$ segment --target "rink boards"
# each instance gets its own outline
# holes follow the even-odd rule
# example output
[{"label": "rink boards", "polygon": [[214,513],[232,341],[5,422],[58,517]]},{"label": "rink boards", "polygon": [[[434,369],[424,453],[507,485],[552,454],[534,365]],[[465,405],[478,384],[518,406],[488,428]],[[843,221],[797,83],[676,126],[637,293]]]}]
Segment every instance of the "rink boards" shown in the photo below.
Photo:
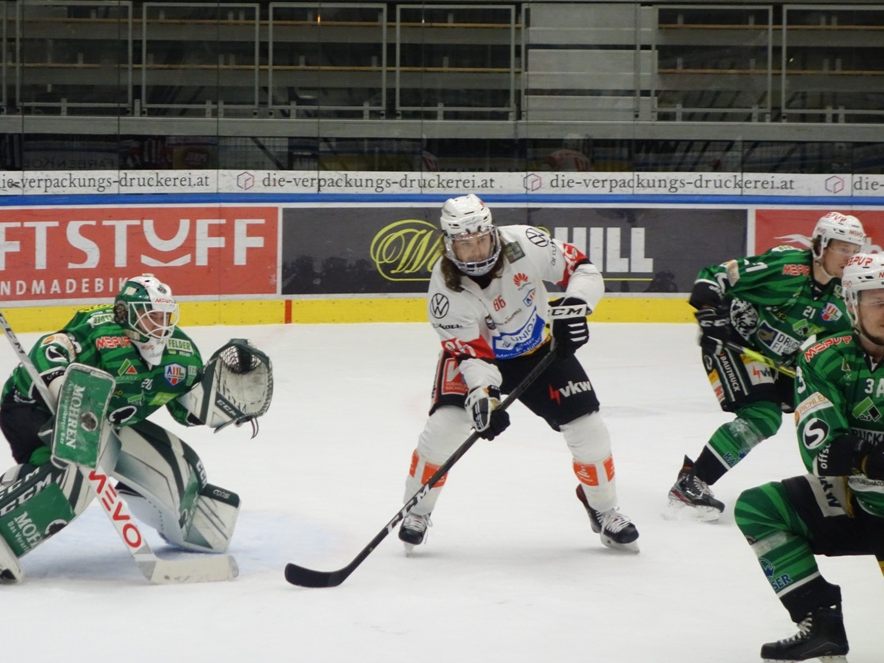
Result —
[{"label": "rink boards", "polygon": [[[0,301],[15,328],[28,332],[57,328],[82,306],[108,302],[127,276],[150,271],[172,286],[182,306],[182,319],[187,325],[304,323],[412,322],[426,320],[424,297],[430,272],[442,249],[437,223],[439,205],[450,194],[196,194],[33,195],[0,196]],[[607,294],[592,318],[598,322],[685,322],[693,319],[686,298],[698,270],[706,265],[763,251],[780,243],[806,247],[818,216],[833,209],[858,215],[864,223],[875,251],[884,239],[884,199],[853,196],[768,196],[485,193],[498,225],[533,225],[585,252],[606,278]]]}]

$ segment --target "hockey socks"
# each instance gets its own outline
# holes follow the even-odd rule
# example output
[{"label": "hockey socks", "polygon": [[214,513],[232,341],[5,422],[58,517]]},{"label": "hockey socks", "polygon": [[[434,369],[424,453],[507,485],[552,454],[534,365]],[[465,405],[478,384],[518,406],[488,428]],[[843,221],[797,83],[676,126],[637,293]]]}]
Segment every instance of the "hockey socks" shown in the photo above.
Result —
[{"label": "hockey socks", "polygon": [[760,401],[743,407],[738,410],[736,419],[721,426],[713,434],[694,464],[694,474],[708,485],[712,485],[741,460],[758,444],[776,433],[781,423],[782,415],[779,406],[769,401]]}]

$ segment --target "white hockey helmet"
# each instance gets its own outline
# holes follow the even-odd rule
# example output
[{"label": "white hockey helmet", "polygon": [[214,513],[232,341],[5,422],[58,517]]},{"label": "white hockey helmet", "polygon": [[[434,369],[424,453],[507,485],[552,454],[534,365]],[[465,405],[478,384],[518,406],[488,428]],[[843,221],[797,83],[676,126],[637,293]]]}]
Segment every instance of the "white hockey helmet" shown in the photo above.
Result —
[{"label": "white hockey helmet", "polygon": [[868,241],[862,224],[857,217],[836,212],[828,212],[817,221],[811,236],[813,255],[816,260],[820,260],[825,249],[831,240],[838,240],[858,245],[861,251]]},{"label": "white hockey helmet", "polygon": [[[500,254],[501,245],[497,228],[493,225],[491,212],[482,200],[474,194],[447,199],[442,208],[440,221],[445,248],[445,255],[463,272],[472,276],[482,276],[492,269]],[[461,240],[472,240],[491,235],[491,247],[489,255],[477,261],[466,262],[459,259],[454,250],[454,242]]]},{"label": "white hockey helmet", "polygon": [[179,320],[179,308],[170,287],[162,282],[151,274],[142,274],[126,281],[115,299],[114,306],[115,321],[124,327],[125,332],[147,362],[153,365],[159,364],[167,343],[171,337]]},{"label": "white hockey helmet", "polygon": [[854,327],[859,327],[858,309],[859,297],[860,292],[866,290],[884,289],[884,254],[870,254],[860,253],[851,257],[844,269],[841,281],[843,295],[850,319]]}]

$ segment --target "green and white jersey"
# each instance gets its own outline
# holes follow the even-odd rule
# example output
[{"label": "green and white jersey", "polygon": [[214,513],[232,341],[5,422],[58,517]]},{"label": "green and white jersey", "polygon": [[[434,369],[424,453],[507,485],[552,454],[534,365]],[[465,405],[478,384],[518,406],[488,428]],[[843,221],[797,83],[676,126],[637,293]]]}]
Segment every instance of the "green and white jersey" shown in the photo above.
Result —
[{"label": "green and white jersey", "polygon": [[[846,436],[851,434],[884,445],[884,364],[874,365],[857,340],[855,333],[831,336],[805,344],[797,359],[797,375],[795,383],[795,415],[801,456],[808,470],[819,476],[830,476],[834,473],[827,468],[839,450],[834,445],[845,444],[854,445],[855,441]],[[884,481],[871,480],[861,473],[844,477],[862,509],[876,516],[884,517]],[[845,453],[853,453],[842,448]]]},{"label": "green and white jersey", "polygon": [[[168,342],[160,364],[152,367],[145,362],[121,326],[114,322],[112,304],[80,310],[61,330],[41,337],[29,353],[30,359],[47,384],[64,372],[68,364],[76,361],[105,370],[115,378],[115,389],[110,402],[108,419],[114,424],[129,425],[140,422],[165,404],[178,423],[186,424],[187,410],[174,400],[190,391],[200,378],[203,365],[198,348],[180,328],[176,328]],[[42,400],[37,399],[30,376],[22,366],[17,366],[4,386],[3,397],[7,396],[14,389],[19,399],[36,400],[36,407],[43,407]]]},{"label": "green and white jersey", "polygon": [[[778,246],[761,255],[732,260],[705,268],[699,273],[696,284],[716,294],[721,302],[730,303],[731,318],[734,328],[746,341],[749,346],[782,364],[791,365],[800,346],[808,338],[814,335],[828,335],[851,329],[842,297],[840,279],[833,279],[823,287],[815,283],[812,276],[812,255],[810,249],[799,249],[789,246]],[[692,304],[697,305],[692,295]]]}]

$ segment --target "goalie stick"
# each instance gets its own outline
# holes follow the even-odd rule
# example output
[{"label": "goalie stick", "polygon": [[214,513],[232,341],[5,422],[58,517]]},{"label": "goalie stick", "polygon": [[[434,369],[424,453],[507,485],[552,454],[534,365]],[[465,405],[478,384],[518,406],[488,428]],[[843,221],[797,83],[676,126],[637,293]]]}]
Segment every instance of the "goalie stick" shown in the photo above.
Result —
[{"label": "goalie stick", "polygon": [[[155,555],[139,529],[124,500],[110,484],[110,477],[100,469],[75,465],[95,495],[139,569],[148,581],[155,584],[192,583],[231,580],[239,574],[235,559],[229,554],[182,558],[173,560],[161,559]],[[55,411],[54,400],[42,378],[34,366],[2,311],[0,311],[0,325],[18,358],[49,409]]]},{"label": "goalie stick", "polygon": [[[289,562],[285,568],[285,578],[289,583],[305,587],[318,588],[339,586],[351,574],[404,518],[413,507],[417,505],[479,438],[479,433],[474,431],[400,509],[397,513],[384,527],[359,553],[349,564],[338,570],[327,572],[312,570]],[[555,359],[555,352],[551,346],[549,351],[501,403],[498,409],[505,410],[544,372]]]}]

